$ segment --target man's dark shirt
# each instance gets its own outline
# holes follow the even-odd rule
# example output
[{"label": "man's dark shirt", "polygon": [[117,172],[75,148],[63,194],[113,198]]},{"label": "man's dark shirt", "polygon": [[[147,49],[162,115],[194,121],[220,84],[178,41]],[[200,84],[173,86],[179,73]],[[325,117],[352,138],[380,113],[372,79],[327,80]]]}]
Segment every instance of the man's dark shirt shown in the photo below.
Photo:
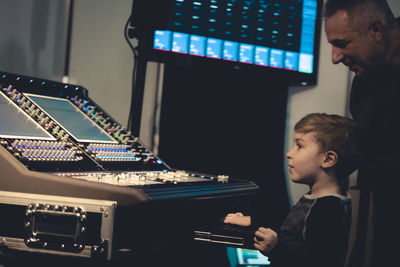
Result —
[{"label": "man's dark shirt", "polygon": [[362,162],[359,170],[358,183],[361,187],[364,190],[373,192],[374,208],[374,227],[378,234],[393,235],[395,230],[399,228],[395,213],[398,209],[400,201],[400,90],[400,68],[387,68],[367,75],[363,77],[354,77],[350,98],[350,111],[354,119],[359,125],[361,133],[361,138]]}]

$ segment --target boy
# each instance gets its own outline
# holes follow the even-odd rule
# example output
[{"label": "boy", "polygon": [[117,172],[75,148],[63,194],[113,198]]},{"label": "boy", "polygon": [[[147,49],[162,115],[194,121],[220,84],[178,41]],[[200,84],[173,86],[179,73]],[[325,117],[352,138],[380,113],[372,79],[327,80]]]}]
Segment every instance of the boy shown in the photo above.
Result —
[{"label": "boy", "polygon": [[[348,245],[348,237],[351,224],[351,200],[346,195],[348,187],[348,176],[357,169],[358,162],[357,127],[353,120],[340,116],[317,113],[313,113],[304,117],[295,125],[294,146],[287,154],[290,175],[293,182],[305,184],[310,187],[310,191],[304,195],[290,211],[278,233],[269,228],[259,227],[255,233],[254,242],[254,248],[271,258],[272,266],[343,266],[346,258]],[[226,215],[224,222],[244,226],[251,226],[251,216],[245,216],[239,212]]]}]

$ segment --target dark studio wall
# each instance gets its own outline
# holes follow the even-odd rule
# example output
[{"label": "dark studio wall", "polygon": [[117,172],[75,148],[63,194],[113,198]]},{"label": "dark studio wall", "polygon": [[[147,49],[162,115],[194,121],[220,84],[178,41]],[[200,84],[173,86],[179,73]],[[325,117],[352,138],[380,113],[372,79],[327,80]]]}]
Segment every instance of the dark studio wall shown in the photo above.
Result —
[{"label": "dark studio wall", "polygon": [[161,109],[159,155],[173,168],[188,170],[204,173],[229,175],[230,177],[254,181],[260,188],[259,193],[255,198],[251,208],[261,208],[261,215],[265,221],[266,225],[278,225],[289,209],[289,201],[284,172],[284,148],[287,96],[288,84],[285,78],[263,68],[238,68],[228,64],[213,62],[208,62],[197,64],[185,64],[175,61],[166,62],[163,93]]}]

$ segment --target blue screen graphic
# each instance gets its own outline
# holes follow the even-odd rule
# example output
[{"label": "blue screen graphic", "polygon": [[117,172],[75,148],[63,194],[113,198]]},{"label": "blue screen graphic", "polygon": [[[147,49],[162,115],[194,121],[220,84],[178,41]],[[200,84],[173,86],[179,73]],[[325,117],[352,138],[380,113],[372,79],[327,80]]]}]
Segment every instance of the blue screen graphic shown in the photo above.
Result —
[{"label": "blue screen graphic", "polygon": [[238,266],[244,267],[248,267],[252,266],[256,267],[267,267],[272,266],[271,263],[270,259],[266,256],[262,255],[260,251],[253,249],[237,248],[231,247],[227,247],[227,254],[230,265],[231,266],[240,267]]},{"label": "blue screen graphic", "polygon": [[173,15],[166,30],[156,30],[153,45],[154,49],[205,57],[213,58],[284,69],[305,73],[313,73],[315,30],[317,18],[317,0],[185,0],[176,0],[173,11]]},{"label": "blue screen graphic", "polygon": [[[0,137],[5,138],[18,138],[29,139],[52,140],[57,140],[48,133],[37,123],[29,116],[24,112],[0,91]],[[18,97],[16,101],[21,101]]]},{"label": "blue screen graphic", "polygon": [[88,117],[70,102],[69,100],[65,99],[39,95],[25,94],[29,99],[41,108],[73,137],[78,141],[83,142],[115,143],[118,143],[111,136],[99,127]]}]

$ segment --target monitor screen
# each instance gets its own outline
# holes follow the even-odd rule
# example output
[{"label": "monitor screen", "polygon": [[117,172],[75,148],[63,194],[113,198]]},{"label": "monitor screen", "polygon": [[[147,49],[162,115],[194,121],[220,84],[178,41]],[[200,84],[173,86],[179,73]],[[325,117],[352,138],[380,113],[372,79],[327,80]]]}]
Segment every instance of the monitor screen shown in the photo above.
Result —
[{"label": "monitor screen", "polygon": [[321,0],[175,0],[169,21],[165,29],[154,31],[153,50],[159,53],[182,54],[237,63],[277,69],[290,73],[289,77],[297,78],[301,83],[301,76],[305,82],[311,82],[311,76],[315,78],[320,34],[319,10],[321,5]]},{"label": "monitor screen", "polygon": [[46,131],[36,122],[27,114],[24,112],[15,104],[0,91],[0,137],[5,138],[31,139],[48,140],[57,140]]},{"label": "monitor screen", "polygon": [[237,252],[238,262],[239,265],[246,266],[253,265],[262,266],[266,266],[271,264],[268,257],[263,255],[260,251],[256,250],[248,249],[236,248]]},{"label": "monitor screen", "polygon": [[76,141],[81,142],[113,143],[119,143],[106,132],[74,105],[67,99],[44,96],[41,95],[25,94],[29,99],[45,111],[49,117],[50,117],[65,129],[68,134],[73,137]]},{"label": "monitor screen", "polygon": [[260,251],[253,249],[237,248],[231,247],[227,247],[227,255],[231,266],[255,266],[259,267],[268,266],[272,266],[269,257],[263,255]]}]

